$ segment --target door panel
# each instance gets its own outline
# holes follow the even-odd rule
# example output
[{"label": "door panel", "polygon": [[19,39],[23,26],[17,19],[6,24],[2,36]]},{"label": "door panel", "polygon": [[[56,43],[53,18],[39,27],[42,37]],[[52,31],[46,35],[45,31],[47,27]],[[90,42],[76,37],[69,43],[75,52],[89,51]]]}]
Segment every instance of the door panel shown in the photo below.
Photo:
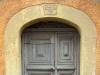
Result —
[{"label": "door panel", "polygon": [[44,68],[43,66],[45,66],[45,70],[46,69],[51,69],[51,67],[52,67],[54,63],[54,58],[53,60],[54,56],[54,44],[53,39],[54,41],[53,37],[53,33],[51,32],[36,32],[30,33],[28,32],[24,34],[24,40],[25,38],[24,43],[24,49],[26,54],[24,54],[25,58],[24,62],[25,60],[25,68],[28,69],[39,69],[41,65],[41,68]]},{"label": "door panel", "polygon": [[40,64],[38,65],[43,64],[53,64],[53,60],[50,58],[54,58],[52,56],[53,53],[52,50],[54,50],[52,46],[54,45],[48,44],[44,44],[44,42],[41,44],[28,44],[24,45],[27,47],[27,55],[28,59],[26,60],[28,60],[28,64]]},{"label": "door panel", "polygon": [[67,71],[59,71],[59,75],[74,75],[74,71],[69,71],[71,70]]},{"label": "door panel", "polygon": [[74,40],[75,36],[73,33],[64,32],[60,32],[59,34],[58,32],[58,50],[57,48],[58,52],[57,50],[58,54],[58,65],[74,65],[75,64],[74,61],[74,48],[75,48],[73,44],[74,44]]},{"label": "door panel", "polygon": [[29,70],[28,75],[53,75],[53,72],[41,71],[30,71]]}]

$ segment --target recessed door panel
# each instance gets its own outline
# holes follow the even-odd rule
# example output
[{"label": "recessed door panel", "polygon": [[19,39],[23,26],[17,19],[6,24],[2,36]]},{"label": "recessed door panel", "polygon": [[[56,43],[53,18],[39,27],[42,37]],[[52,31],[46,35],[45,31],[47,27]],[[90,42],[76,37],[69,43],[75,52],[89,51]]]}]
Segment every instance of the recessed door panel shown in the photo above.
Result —
[{"label": "recessed door panel", "polygon": [[74,71],[69,71],[71,70],[67,71],[59,71],[59,75],[74,75]]},{"label": "recessed door panel", "polygon": [[53,75],[53,72],[45,71],[30,71],[29,70],[28,75]]},{"label": "recessed door panel", "polygon": [[58,54],[58,65],[70,65],[68,64],[72,65],[70,64],[74,65],[74,48],[75,48],[73,44],[74,44],[74,40],[75,36],[73,33],[64,32],[60,32],[59,34],[58,32],[58,52],[57,50]]},{"label": "recessed door panel", "polygon": [[54,62],[53,58],[55,57],[53,57],[54,53],[53,55],[54,47],[54,43],[52,41],[52,37],[51,33],[47,32],[49,33],[41,32],[37,32],[35,33],[27,33],[26,36],[26,42],[24,43],[26,47],[26,49],[25,49],[27,54],[27,58],[28,64],[32,64],[34,65],[38,64],[36,65],[45,64],[50,64],[48,65],[53,64],[54,64],[53,60]]}]

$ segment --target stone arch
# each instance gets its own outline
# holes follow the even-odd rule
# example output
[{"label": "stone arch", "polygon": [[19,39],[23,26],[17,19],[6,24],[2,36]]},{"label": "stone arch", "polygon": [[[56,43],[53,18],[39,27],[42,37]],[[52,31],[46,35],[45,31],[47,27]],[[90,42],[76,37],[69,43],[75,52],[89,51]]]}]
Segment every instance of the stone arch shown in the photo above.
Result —
[{"label": "stone arch", "polygon": [[41,4],[43,5],[39,5],[28,7],[19,12],[12,17],[9,21],[5,30],[4,39],[5,46],[4,44],[5,50],[5,57],[6,71],[6,75],[21,75],[21,41],[20,43],[21,39],[20,38],[21,30],[28,25],[30,25],[26,23],[35,23],[36,21],[45,20],[55,20],[60,21],[66,23],[72,23],[69,25],[72,25],[78,29],[80,33],[81,37],[80,48],[80,75],[93,75],[95,74],[96,64],[95,54],[96,48],[96,29],[94,24],[88,16],[84,13],[74,8],[58,4]]}]

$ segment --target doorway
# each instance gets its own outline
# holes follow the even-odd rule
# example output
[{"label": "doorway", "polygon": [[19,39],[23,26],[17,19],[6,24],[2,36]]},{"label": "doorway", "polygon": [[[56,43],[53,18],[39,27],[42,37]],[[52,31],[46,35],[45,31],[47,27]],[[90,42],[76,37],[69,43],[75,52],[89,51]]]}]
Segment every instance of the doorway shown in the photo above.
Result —
[{"label": "doorway", "polygon": [[40,22],[30,26],[25,29],[22,34],[22,67],[23,75],[80,75],[80,50],[79,46],[80,38],[78,31],[73,27],[65,24],[63,23],[53,21],[50,21],[46,22]]}]

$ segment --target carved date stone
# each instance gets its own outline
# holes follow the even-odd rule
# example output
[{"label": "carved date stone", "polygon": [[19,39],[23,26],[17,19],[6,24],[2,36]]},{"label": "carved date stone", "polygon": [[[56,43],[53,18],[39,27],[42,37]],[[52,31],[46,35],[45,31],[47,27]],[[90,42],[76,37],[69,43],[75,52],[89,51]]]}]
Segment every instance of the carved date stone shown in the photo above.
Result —
[{"label": "carved date stone", "polygon": [[45,4],[44,6],[43,4],[44,15],[56,15],[57,13],[57,4]]}]

